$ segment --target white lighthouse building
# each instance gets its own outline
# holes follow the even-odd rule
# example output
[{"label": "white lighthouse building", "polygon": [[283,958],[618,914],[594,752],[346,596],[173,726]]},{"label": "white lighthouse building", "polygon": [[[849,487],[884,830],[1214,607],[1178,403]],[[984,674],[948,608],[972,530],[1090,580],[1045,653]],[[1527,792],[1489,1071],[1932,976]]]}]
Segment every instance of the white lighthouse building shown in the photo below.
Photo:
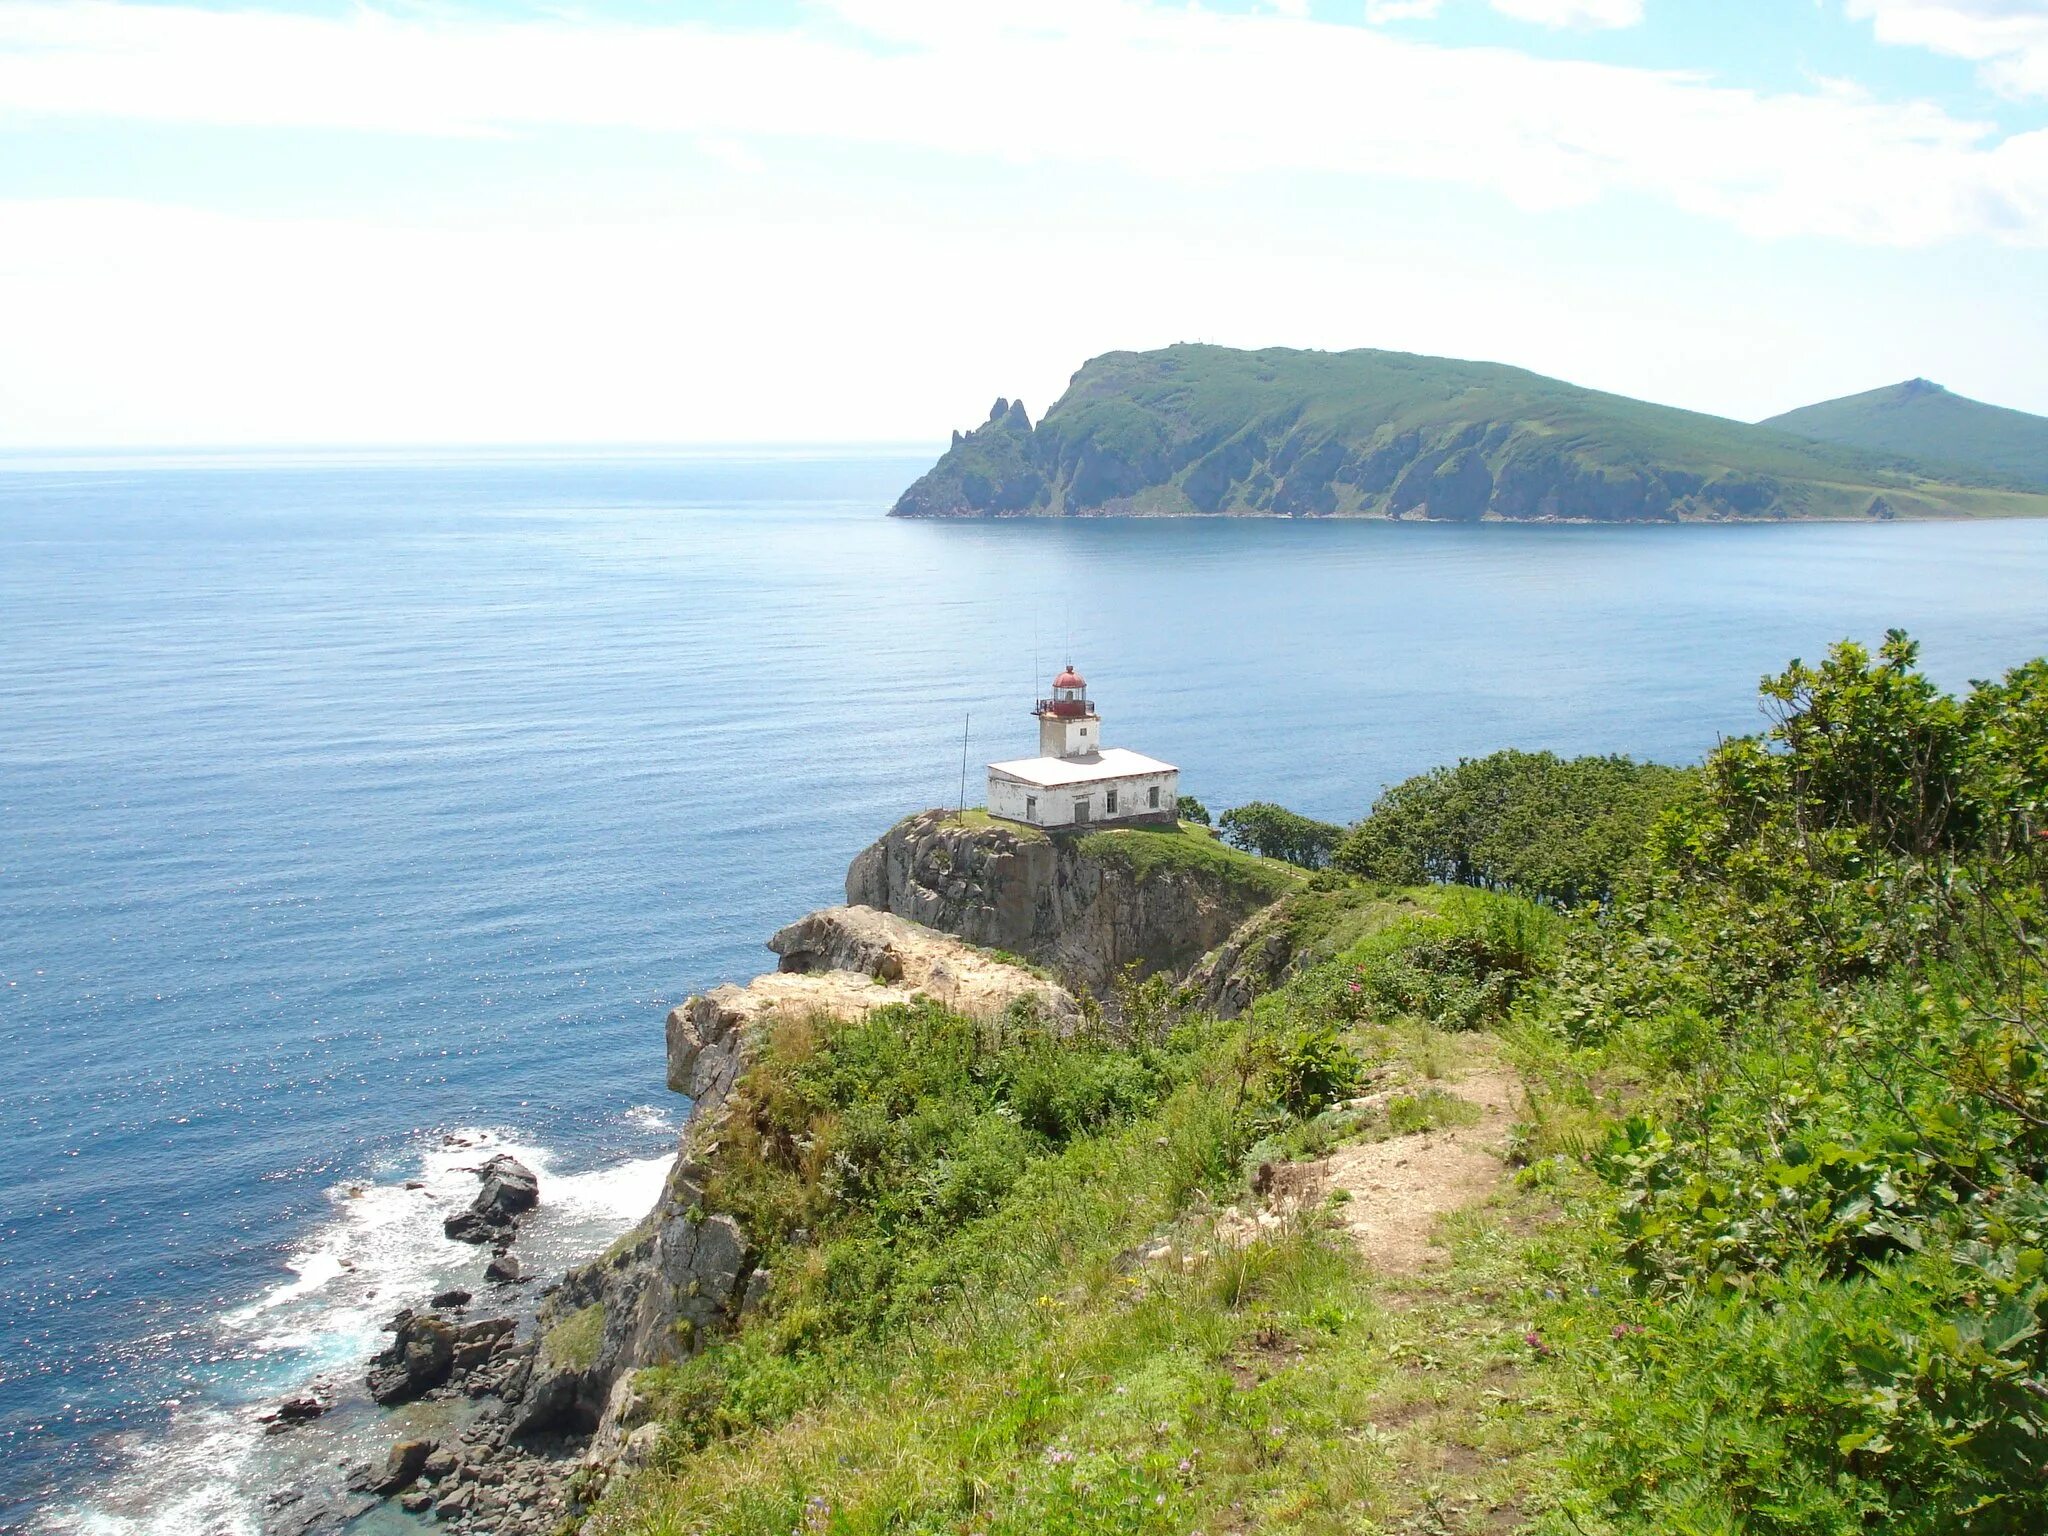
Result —
[{"label": "white lighthouse building", "polygon": [[1051,696],[1038,701],[1034,712],[1039,722],[1039,756],[988,765],[987,808],[991,815],[1042,827],[1153,822],[1171,824],[1176,820],[1178,768],[1136,752],[1102,746],[1101,719],[1087,695],[1087,685],[1071,664],[1054,679]]}]

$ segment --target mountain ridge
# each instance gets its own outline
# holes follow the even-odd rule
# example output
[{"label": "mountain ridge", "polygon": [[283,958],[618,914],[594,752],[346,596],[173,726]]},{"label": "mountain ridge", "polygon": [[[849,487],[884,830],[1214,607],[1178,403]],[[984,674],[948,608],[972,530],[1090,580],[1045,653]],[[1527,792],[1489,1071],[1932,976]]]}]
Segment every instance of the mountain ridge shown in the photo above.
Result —
[{"label": "mountain ridge", "polygon": [[1923,377],[1916,377],[1897,384],[1817,403],[1769,418],[1758,425],[1848,447],[1881,447],[1936,467],[1950,467],[1999,477],[2034,491],[2048,492],[2048,418],[1971,399]]},{"label": "mountain ridge", "polygon": [[1590,390],[1510,366],[1364,349],[1336,353],[1181,344],[1148,352],[1111,352],[1087,361],[1035,427],[1020,403],[1000,398],[986,423],[956,438],[932,469],[904,492],[890,514],[903,517],[1137,515],[1385,516],[1460,521],[1701,521],[2048,513],[2048,498],[2022,490],[1996,475],[1947,466],[1935,471],[1911,459]]}]

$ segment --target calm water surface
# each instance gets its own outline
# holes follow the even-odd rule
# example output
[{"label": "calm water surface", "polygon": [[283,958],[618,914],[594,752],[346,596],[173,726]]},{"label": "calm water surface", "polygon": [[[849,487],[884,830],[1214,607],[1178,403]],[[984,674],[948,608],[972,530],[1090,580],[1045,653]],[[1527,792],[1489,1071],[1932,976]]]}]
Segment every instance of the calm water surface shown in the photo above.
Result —
[{"label": "calm water surface", "polygon": [[1111,740],[1169,759],[1212,808],[1263,796],[1333,820],[1356,817],[1385,782],[1504,744],[1694,760],[1721,735],[1755,728],[1757,677],[1840,636],[1912,629],[1934,673],[1955,686],[2048,650],[2048,524],[1595,529],[1240,522],[897,524],[880,514],[928,456],[155,463],[57,468],[0,459],[0,1379],[0,1527],[182,1533],[248,1532],[290,1456],[250,1432],[256,1406],[308,1379],[350,1380],[385,1311],[475,1262],[439,1237],[436,1204],[470,1187],[447,1134],[497,1138],[542,1161],[553,1212],[534,1250],[561,1263],[617,1232],[650,1201],[680,1108],[663,1090],[661,1016],[689,990],[763,969],[772,928],[838,896],[846,860],[896,816],[958,795],[963,721],[974,764],[1032,749],[1031,699],[1069,654],[1091,678]]}]

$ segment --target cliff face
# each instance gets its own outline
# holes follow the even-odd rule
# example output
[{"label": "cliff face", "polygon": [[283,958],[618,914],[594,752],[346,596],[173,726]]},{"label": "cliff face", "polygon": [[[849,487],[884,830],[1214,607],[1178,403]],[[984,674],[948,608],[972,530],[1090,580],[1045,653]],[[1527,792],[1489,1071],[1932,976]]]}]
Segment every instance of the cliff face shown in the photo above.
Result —
[{"label": "cliff face", "polygon": [[1197,833],[1127,829],[1058,837],[977,817],[969,821],[942,811],[928,811],[900,823],[854,859],[845,884],[849,902],[889,911],[978,945],[1008,951],[1048,966],[1070,984],[1103,992],[1123,967],[1136,963],[1144,973],[1184,971],[1292,885],[1292,874],[1228,850]]},{"label": "cliff face", "polygon": [[901,517],[1243,514],[1529,520],[1620,521],[2048,512],[2048,501],[2013,490],[2018,483],[1961,470],[1588,390],[1501,365],[1364,350],[1338,353],[1176,346],[1152,352],[1106,354],[1087,363],[1035,428],[1020,405],[999,399],[987,422],[956,439],[935,467],[905,491],[891,513]]},{"label": "cliff face", "polygon": [[849,1019],[923,994],[973,1016],[994,1016],[1022,1000],[1055,1023],[1078,1023],[1082,1010],[1065,987],[974,946],[1004,950],[1036,960],[1074,982],[1103,990],[1124,966],[1181,972],[1296,882],[1292,874],[1186,831],[1121,829],[1061,838],[934,810],[905,820],[857,857],[847,878],[849,905],[811,914],[770,939],[780,969],[743,986],[725,985],[688,1000],[667,1019],[668,1085],[693,1100],[682,1146],[654,1212],[600,1259],[571,1272],[541,1309],[539,1342],[524,1348],[532,1363],[505,1404],[505,1433],[510,1444],[539,1449],[584,1446],[594,1466],[634,1459],[645,1409],[633,1388],[634,1371],[683,1358],[732,1325],[772,1284],[747,1233],[709,1197],[733,1090],[778,1019],[820,1014]]},{"label": "cliff face", "polygon": [[596,1434],[596,1455],[616,1454],[629,1443],[637,1412],[630,1372],[683,1357],[732,1323],[769,1282],[745,1233],[731,1217],[708,1206],[706,1194],[732,1091],[770,1027],[781,1017],[821,1014],[850,1019],[921,994],[973,1015],[993,1015],[1024,999],[1053,1021],[1077,1021],[1080,1009],[1064,988],[885,912],[854,906],[813,913],[769,940],[783,968],[743,986],[727,985],[691,998],[668,1016],[668,1084],[694,1101],[681,1150],[655,1210],[603,1258],[570,1273],[542,1311],[542,1346],[512,1432],[525,1441]]}]

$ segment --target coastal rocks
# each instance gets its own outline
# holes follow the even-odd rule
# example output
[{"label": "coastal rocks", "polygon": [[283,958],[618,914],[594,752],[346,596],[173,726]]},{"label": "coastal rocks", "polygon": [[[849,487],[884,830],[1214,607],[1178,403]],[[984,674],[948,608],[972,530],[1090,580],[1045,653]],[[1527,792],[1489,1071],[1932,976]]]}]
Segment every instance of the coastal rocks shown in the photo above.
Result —
[{"label": "coastal rocks", "polygon": [[1022,1000],[1056,1024],[1074,1023],[1080,1016],[1074,997],[1059,985],[889,912],[855,905],[826,909],[791,924],[769,939],[769,947],[782,959],[780,972],[756,978],[745,987],[725,985],[691,998],[668,1016],[667,1037],[670,1088],[693,1098],[696,1118],[724,1100],[743,1065],[742,1044],[753,1026],[808,1013],[859,1018],[879,1007],[925,995],[972,1015],[993,1015]]},{"label": "coastal rocks", "polygon": [[[782,969],[689,999],[668,1017],[669,1081],[694,1101],[679,1152],[654,1210],[600,1259],[571,1271],[544,1296],[532,1335],[522,1340],[510,1317],[467,1320],[438,1311],[402,1312],[390,1322],[393,1343],[372,1362],[371,1389],[381,1403],[427,1400],[441,1443],[413,1465],[363,1471],[366,1486],[385,1487],[399,1474],[412,1474],[393,1494],[407,1511],[431,1515],[448,1531],[503,1536],[549,1536],[602,1486],[612,1469],[650,1463],[662,1442],[650,1403],[633,1386],[636,1371],[691,1355],[761,1303],[771,1283],[744,1228],[709,1197],[733,1089],[778,1021],[824,1015],[857,1019],[876,1008],[927,996],[983,1017],[1024,1005],[1057,1025],[1078,1023],[1082,1011],[1072,995],[1048,977],[887,912],[855,906],[815,912],[778,932],[770,942]],[[486,1273],[493,1280],[519,1276],[517,1259],[505,1252]]]},{"label": "coastal rocks", "polygon": [[538,1176],[511,1156],[500,1154],[491,1158],[479,1171],[483,1185],[468,1208],[444,1220],[444,1230],[451,1239],[477,1244],[508,1245],[516,1234],[519,1221],[538,1204]]},{"label": "coastal rocks", "polygon": [[266,1434],[278,1434],[312,1421],[324,1414],[332,1407],[331,1401],[310,1394],[285,1398],[270,1412],[259,1416],[258,1422],[264,1425]]},{"label": "coastal rocks", "polygon": [[436,1443],[428,1439],[409,1439],[397,1442],[390,1449],[381,1475],[368,1491],[387,1497],[409,1489],[419,1477],[427,1461],[437,1448]]},{"label": "coastal rocks", "polygon": [[454,1288],[436,1294],[432,1299],[431,1305],[437,1309],[450,1309],[466,1307],[472,1298],[472,1293],[466,1289]]},{"label": "coastal rocks", "polygon": [[928,928],[1044,963],[1070,984],[1104,992],[1123,969],[1135,963],[1143,973],[1184,971],[1280,893],[1272,886],[1241,877],[1227,868],[1160,864],[1147,870],[1111,851],[1092,851],[1088,837],[1058,836],[932,810],[902,821],[854,859],[845,882],[848,902],[896,913]]},{"label": "coastal rocks", "polygon": [[484,1276],[487,1281],[500,1285],[518,1284],[522,1279],[522,1265],[516,1255],[505,1252],[495,1255],[485,1268]]},{"label": "coastal rocks", "polygon": [[395,1334],[393,1343],[373,1358],[366,1381],[372,1397],[381,1405],[390,1406],[414,1400],[447,1381],[454,1367],[457,1327],[448,1319],[433,1312],[417,1314],[409,1309],[400,1312],[385,1328]]}]

